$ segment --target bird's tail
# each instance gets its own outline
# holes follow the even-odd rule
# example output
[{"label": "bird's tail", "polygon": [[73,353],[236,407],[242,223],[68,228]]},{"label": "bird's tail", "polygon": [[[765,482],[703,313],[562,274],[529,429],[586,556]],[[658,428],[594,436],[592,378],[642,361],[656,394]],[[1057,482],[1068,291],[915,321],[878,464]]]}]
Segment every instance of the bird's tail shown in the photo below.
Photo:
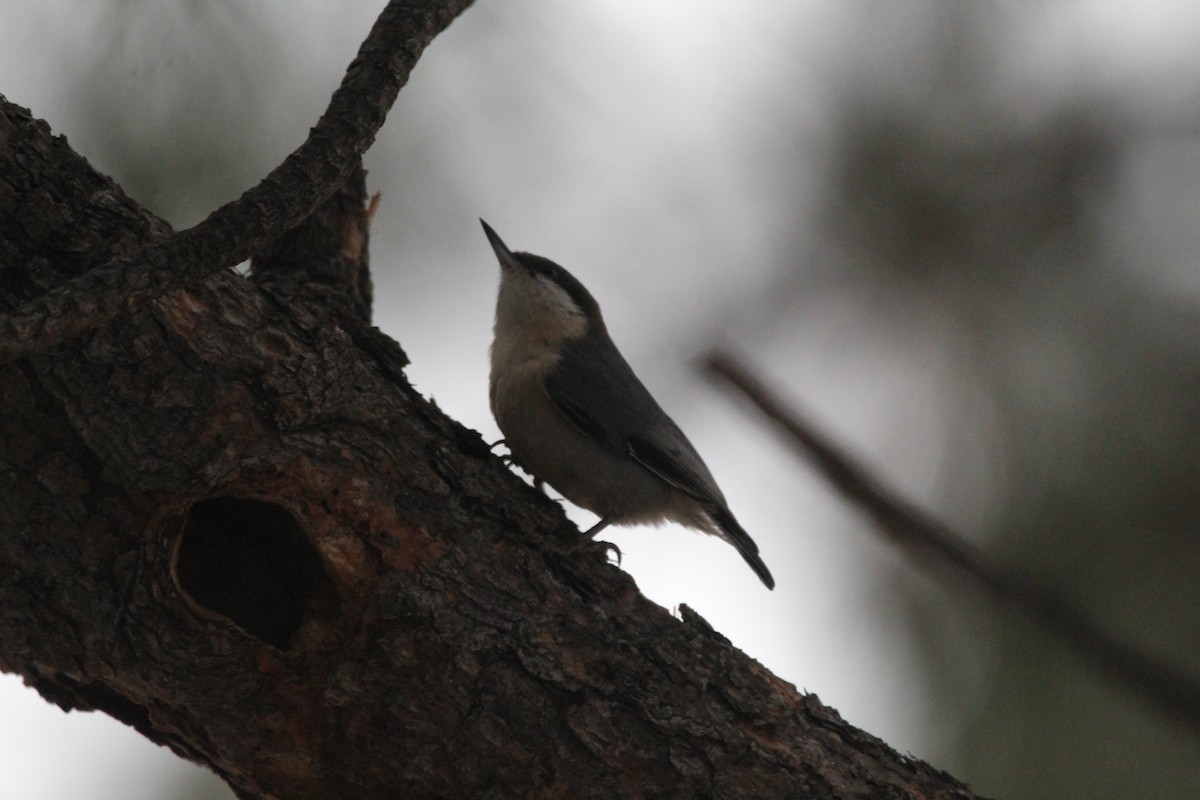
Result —
[{"label": "bird's tail", "polygon": [[769,570],[759,555],[759,550],[756,544],[746,531],[742,528],[733,515],[726,507],[713,507],[710,512],[712,518],[719,530],[719,535],[735,547],[739,553],[760,579],[767,588],[773,590],[775,582]]}]

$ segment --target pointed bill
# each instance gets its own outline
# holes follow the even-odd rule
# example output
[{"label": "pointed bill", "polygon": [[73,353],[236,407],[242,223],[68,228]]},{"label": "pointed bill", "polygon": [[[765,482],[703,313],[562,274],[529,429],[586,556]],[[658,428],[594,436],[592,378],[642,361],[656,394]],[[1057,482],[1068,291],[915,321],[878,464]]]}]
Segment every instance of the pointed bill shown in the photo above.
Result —
[{"label": "pointed bill", "polygon": [[519,267],[519,263],[513,254],[498,235],[484,220],[480,219],[481,224],[489,241],[503,268],[515,268]]}]

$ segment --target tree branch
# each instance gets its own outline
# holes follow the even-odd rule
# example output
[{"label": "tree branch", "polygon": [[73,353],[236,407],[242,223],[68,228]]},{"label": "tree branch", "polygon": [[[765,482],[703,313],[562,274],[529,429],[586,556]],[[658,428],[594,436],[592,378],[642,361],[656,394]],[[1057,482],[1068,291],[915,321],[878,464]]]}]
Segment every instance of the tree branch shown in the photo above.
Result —
[{"label": "tree branch", "polygon": [[[922,762],[901,756],[740,653],[685,605],[677,618],[642,597],[629,577],[607,563],[603,546],[584,543],[558,506],[513,476],[474,433],[445,417],[405,381],[400,348],[370,327],[361,182],[346,186],[325,203],[273,197],[278,191],[312,198],[311,180],[294,180],[304,154],[291,157],[265,195],[206,227],[175,236],[23,111],[3,102],[0,106],[0,309],[27,302],[74,275],[133,281],[137,299],[91,301],[83,284],[56,296],[78,312],[69,324],[47,316],[7,352],[25,356],[0,366],[0,661],[63,709],[100,709],[181,755],[212,767],[243,798],[707,797],[972,798],[966,787]],[[332,141],[311,145],[337,161],[313,165],[326,198],[354,165]],[[211,266],[234,263],[268,238],[251,280]],[[175,248],[184,265],[171,283],[151,267]],[[429,38],[418,39],[396,63],[410,63]],[[128,271],[90,269],[115,257]],[[393,22],[418,13],[392,3]],[[316,206],[308,222],[280,237],[287,227]],[[355,125],[331,109],[322,122]],[[366,44],[351,73],[372,57]],[[44,316],[64,310],[42,300]]]},{"label": "tree branch", "polygon": [[[230,271],[166,294],[55,348],[0,367],[0,668],[16,673],[63,708],[103,710],[176,752],[213,768],[244,798],[671,797],[971,798],[964,786],[920,761],[903,757],[749,659],[684,606],[678,619],[642,597],[628,576],[608,564],[601,546],[586,547],[558,506],[511,474],[476,435],[444,416],[405,382],[394,350],[364,345],[336,314],[319,314],[319,304],[284,302]],[[44,287],[161,235],[161,225],[26,114],[0,106],[0,211],[0,307],[36,296]]]},{"label": "tree branch", "polygon": [[423,50],[436,35],[470,4],[471,0],[390,1],[380,15],[323,114],[304,143],[255,187],[218,209],[196,226],[151,243],[51,290],[21,308],[0,317],[0,364],[47,348],[175,288],[192,285],[251,256],[270,238],[300,223],[343,183],[371,143]]},{"label": "tree branch", "polygon": [[340,188],[302,222],[269,242],[251,259],[250,276],[257,284],[286,302],[293,304],[306,299],[320,304],[342,319],[368,325],[371,319],[372,285],[369,267],[369,240],[370,220],[376,205],[366,205],[366,174],[360,161]]},{"label": "tree branch", "polygon": [[781,399],[735,357],[715,352],[705,359],[705,367],[737,390],[786,433],[790,442],[800,450],[841,494],[871,517],[880,532],[910,556],[941,574],[953,572],[969,577],[971,584],[1004,606],[1013,609],[1071,648],[1086,663],[1169,718],[1200,733],[1200,682],[1180,670],[1114,638],[1056,593],[1015,572],[992,563],[969,542],[945,524],[893,493]]}]

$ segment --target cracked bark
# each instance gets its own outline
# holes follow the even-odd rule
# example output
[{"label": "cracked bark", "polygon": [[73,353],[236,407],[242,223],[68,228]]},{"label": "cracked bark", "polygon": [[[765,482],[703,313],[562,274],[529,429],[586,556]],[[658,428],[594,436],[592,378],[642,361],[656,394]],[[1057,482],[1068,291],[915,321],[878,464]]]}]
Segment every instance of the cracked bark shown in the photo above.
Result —
[{"label": "cracked bark", "polygon": [[[685,606],[678,619],[645,599],[598,546],[578,550],[579,533],[553,504],[509,473],[476,434],[444,416],[406,383],[400,347],[369,326],[365,231],[361,181],[340,191],[297,233],[277,240],[254,264],[255,281],[224,271],[162,295],[64,342],[0,367],[0,664],[64,709],[102,710],[222,776],[243,798],[544,797],[972,797],[966,787],[922,762],[901,756],[741,654]],[[172,234],[20,108],[0,105],[0,310],[12,310],[111,260]],[[309,257],[315,240],[333,260]]]}]

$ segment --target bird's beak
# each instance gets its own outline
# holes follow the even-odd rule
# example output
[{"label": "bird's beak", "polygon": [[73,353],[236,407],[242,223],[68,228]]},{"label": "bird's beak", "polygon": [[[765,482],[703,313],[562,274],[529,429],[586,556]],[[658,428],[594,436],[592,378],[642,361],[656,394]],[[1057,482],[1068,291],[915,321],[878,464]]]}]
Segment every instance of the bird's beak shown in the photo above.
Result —
[{"label": "bird's beak", "polygon": [[501,264],[502,268],[509,269],[515,269],[521,266],[518,260],[492,228],[484,221],[480,219],[481,224],[490,243]]}]

